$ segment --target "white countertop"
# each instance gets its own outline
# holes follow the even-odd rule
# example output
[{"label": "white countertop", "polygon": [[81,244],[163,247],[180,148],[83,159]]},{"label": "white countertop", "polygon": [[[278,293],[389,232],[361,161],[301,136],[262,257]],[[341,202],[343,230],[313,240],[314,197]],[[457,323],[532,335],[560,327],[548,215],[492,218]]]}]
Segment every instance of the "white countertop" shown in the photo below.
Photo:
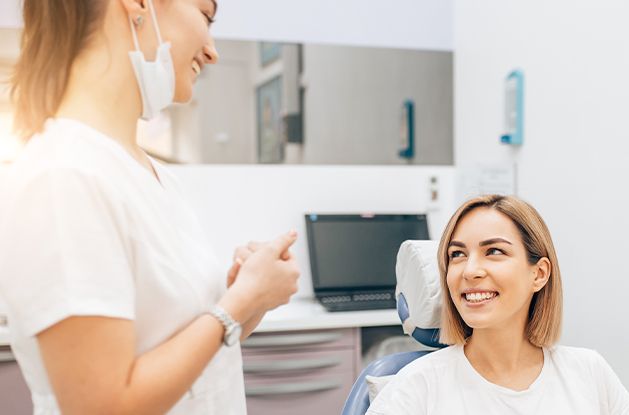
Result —
[{"label": "white countertop", "polygon": [[293,300],[288,304],[271,311],[265,316],[254,332],[260,332],[306,330],[339,328],[401,325],[396,309],[337,312],[328,312],[314,299],[301,298]]}]

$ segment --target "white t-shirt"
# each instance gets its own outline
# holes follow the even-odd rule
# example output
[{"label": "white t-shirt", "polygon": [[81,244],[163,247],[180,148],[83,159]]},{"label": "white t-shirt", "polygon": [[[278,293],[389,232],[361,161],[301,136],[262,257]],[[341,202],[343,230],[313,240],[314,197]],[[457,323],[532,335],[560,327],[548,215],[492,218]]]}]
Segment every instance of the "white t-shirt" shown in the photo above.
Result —
[{"label": "white t-shirt", "polygon": [[539,376],[527,390],[516,391],[490,383],[474,369],[465,356],[463,346],[459,345],[445,348],[415,360],[401,370],[376,398],[368,410],[367,415],[442,415],[462,414],[503,415],[507,414],[526,415],[629,415],[629,394],[607,363],[597,352],[587,349],[559,346],[544,350],[544,364]]},{"label": "white t-shirt", "polygon": [[[36,414],[59,414],[34,335],[70,316],[104,316],[133,320],[137,336],[136,355],[141,354],[163,342],[217,302],[225,290],[226,271],[220,269],[198,221],[180,193],[175,179],[162,165],[152,162],[162,184],[113,140],[80,122],[65,119],[48,120],[44,132],[31,139],[0,185],[0,291],[7,304],[12,348],[32,393]],[[219,414],[240,415],[246,413],[240,347],[236,345],[230,348],[222,347],[190,390],[169,414]]]}]

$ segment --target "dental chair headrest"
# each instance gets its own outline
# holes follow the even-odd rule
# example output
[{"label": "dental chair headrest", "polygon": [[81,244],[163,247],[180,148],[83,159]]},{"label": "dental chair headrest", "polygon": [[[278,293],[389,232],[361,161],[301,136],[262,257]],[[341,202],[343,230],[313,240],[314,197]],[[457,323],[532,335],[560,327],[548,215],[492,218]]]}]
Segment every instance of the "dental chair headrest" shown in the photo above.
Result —
[{"label": "dental chair headrest", "polygon": [[404,332],[423,344],[430,347],[444,347],[438,341],[438,330],[440,326],[441,306],[442,308],[440,280],[437,258],[438,241],[422,240],[409,240],[402,243],[397,256],[396,271],[397,282],[396,293],[398,315],[402,321]]}]

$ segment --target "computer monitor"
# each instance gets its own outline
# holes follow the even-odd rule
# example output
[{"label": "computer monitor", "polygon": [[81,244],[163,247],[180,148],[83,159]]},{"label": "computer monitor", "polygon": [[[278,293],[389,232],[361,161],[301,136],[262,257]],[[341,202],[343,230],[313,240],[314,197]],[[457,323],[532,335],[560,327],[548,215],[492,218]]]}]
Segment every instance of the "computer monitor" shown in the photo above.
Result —
[{"label": "computer monitor", "polygon": [[395,308],[394,292],[396,284],[395,268],[397,253],[402,242],[406,240],[429,239],[426,215],[422,214],[317,214],[305,214],[313,287],[315,294],[327,309]]}]

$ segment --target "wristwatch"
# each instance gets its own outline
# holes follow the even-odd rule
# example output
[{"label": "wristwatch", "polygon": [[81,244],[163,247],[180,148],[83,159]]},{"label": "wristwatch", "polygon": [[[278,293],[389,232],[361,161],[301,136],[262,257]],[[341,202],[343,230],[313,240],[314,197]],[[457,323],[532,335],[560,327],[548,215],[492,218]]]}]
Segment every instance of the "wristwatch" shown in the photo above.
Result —
[{"label": "wristwatch", "polygon": [[227,346],[232,346],[238,342],[240,338],[242,331],[241,325],[236,321],[232,317],[226,310],[216,304],[210,311],[210,315],[214,316],[225,328],[225,332],[223,338],[223,343]]}]

